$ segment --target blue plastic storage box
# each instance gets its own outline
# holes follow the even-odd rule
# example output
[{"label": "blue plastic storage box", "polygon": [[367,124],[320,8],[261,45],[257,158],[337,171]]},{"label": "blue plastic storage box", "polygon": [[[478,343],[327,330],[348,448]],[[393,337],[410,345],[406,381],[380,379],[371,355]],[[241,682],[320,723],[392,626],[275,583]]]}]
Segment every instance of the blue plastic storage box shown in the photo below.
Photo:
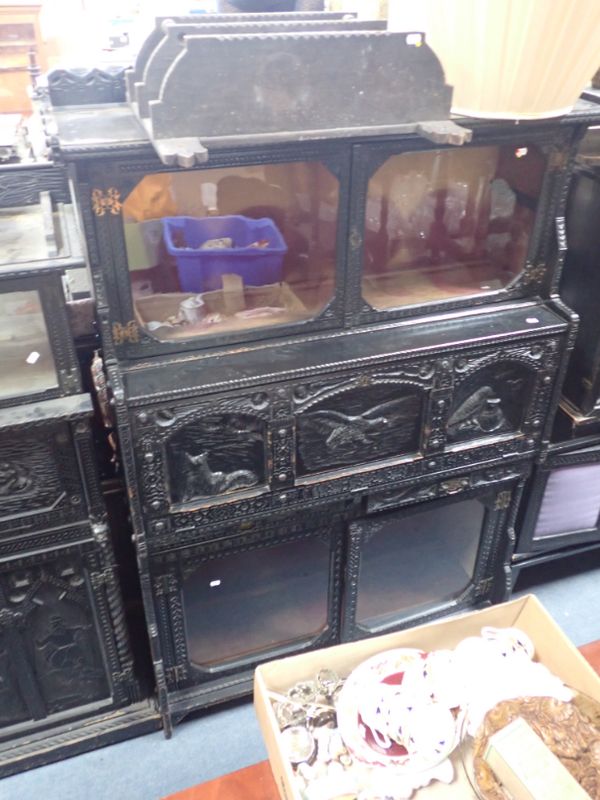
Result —
[{"label": "blue plastic storage box", "polygon": [[[167,250],[176,260],[180,285],[183,292],[198,293],[222,288],[221,275],[233,272],[242,277],[245,285],[257,286],[275,283],[281,280],[283,258],[288,249],[280,232],[270,218],[253,219],[238,215],[229,216],[197,218],[184,216],[163,218],[164,239]],[[227,237],[232,239],[234,247],[230,248],[199,250],[200,246],[208,240]],[[248,246],[263,239],[270,243],[267,248],[254,248]]]}]

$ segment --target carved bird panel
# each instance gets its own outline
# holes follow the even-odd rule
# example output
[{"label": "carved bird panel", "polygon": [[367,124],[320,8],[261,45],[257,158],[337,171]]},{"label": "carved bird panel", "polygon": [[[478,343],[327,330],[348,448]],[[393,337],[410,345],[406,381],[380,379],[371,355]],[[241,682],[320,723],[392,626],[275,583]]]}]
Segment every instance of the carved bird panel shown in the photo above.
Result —
[{"label": "carved bird panel", "polygon": [[422,398],[420,392],[412,387],[387,386],[352,390],[321,402],[318,406],[298,415],[297,422],[299,462],[304,472],[317,471],[338,465],[369,461],[415,451],[418,447],[422,410]]}]

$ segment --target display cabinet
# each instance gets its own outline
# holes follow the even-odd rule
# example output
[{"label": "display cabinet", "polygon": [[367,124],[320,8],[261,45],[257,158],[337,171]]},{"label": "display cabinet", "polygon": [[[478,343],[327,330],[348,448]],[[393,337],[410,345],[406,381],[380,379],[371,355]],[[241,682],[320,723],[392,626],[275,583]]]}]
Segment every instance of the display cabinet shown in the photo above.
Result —
[{"label": "display cabinet", "polygon": [[567,232],[569,246],[560,288],[561,294],[567,304],[576,311],[579,317],[579,327],[573,355],[570,361],[563,392],[561,431],[576,436],[600,432],[600,350],[598,344],[600,325],[597,312],[600,295],[600,285],[597,272],[599,238],[596,224],[600,203],[600,184],[597,160],[600,155],[600,144],[597,132],[593,132],[585,143],[585,155],[581,155],[570,193],[567,218]]},{"label": "display cabinet", "polygon": [[520,126],[518,132],[478,125],[471,145],[434,149],[411,135],[389,141],[357,144],[335,143],[281,145],[212,155],[209,166],[165,171],[158,161],[103,159],[80,166],[81,199],[97,251],[96,285],[109,307],[112,334],[119,358],[143,357],[369,323],[555,293],[564,249],[564,195],[570,172],[565,168],[581,130],[576,123],[556,131]]},{"label": "display cabinet", "polygon": [[519,529],[517,560],[523,560],[529,554],[551,552],[577,545],[581,545],[600,541],[600,438],[588,437],[574,442],[566,442],[552,446],[542,463],[537,467],[528,489],[527,502]]},{"label": "display cabinet", "polygon": [[516,517],[524,480],[547,445],[575,332],[575,317],[556,295],[566,248],[564,213],[574,154],[588,125],[600,119],[596,102],[584,100],[565,118],[519,123],[450,118],[451,93],[438,60],[419,32],[389,33],[371,25],[332,26],[317,30],[294,18],[253,23],[182,19],[152,32],[127,80],[130,103],[53,108],[54,152],[73,169],[92,269],[99,324],[126,480],[159,706],[166,732],[189,711],[249,692],[253,666],[268,658],[396,628],[505,598],[510,591]]},{"label": "display cabinet", "polygon": [[91,395],[83,392],[78,358],[67,312],[66,273],[86,267],[64,167],[50,166],[0,170],[0,361],[3,367],[0,376],[0,777],[155,728],[159,720],[152,703],[145,702],[133,657],[98,472],[91,427],[93,408]]}]

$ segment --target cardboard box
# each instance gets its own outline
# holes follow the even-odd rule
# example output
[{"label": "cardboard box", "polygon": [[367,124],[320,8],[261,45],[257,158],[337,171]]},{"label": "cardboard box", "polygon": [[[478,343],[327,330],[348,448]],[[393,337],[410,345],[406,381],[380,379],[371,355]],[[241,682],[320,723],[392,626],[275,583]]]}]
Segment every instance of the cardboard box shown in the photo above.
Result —
[{"label": "cardboard box", "polygon": [[[264,664],[256,669],[254,684],[254,704],[267,749],[272,770],[282,800],[301,800],[291,766],[283,754],[279,729],[268,693],[272,691],[283,693],[298,681],[313,678],[322,667],[331,668],[344,678],[360,663],[378,652],[399,647],[411,647],[429,650],[455,647],[464,637],[478,635],[483,626],[518,627],[528,634],[535,646],[535,658],[543,663],[566,683],[600,702],[600,679],[595,672],[544,608],[534,595],[529,595],[523,598],[474,612],[395,633],[315,651]],[[468,800],[475,798],[458,756],[455,752],[453,759],[456,776],[452,784],[433,783],[412,795],[417,800]]]}]

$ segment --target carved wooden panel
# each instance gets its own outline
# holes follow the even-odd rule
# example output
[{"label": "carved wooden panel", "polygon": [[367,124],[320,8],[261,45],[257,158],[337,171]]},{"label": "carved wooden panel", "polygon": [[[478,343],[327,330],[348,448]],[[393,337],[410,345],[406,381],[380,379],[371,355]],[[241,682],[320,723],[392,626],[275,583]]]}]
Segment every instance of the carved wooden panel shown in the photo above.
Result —
[{"label": "carved wooden panel", "polygon": [[447,436],[449,442],[458,442],[488,436],[519,431],[530,401],[536,375],[531,368],[516,362],[501,361],[486,366],[472,373],[457,386],[447,422]]},{"label": "carved wooden panel", "polygon": [[418,387],[392,383],[333,391],[297,415],[297,429],[298,473],[304,474],[323,470],[342,465],[365,462],[403,454],[416,452],[419,448],[423,409],[423,393]]},{"label": "carved wooden panel", "polygon": [[6,433],[0,437],[0,528],[25,526],[27,515],[40,513],[72,516],[84,514],[82,493],[77,461],[69,427],[66,423],[25,431],[21,428]]},{"label": "carved wooden panel", "polygon": [[172,503],[183,503],[251,488],[266,482],[265,446],[266,438],[265,424],[259,419],[243,414],[221,414],[199,418],[184,426],[168,439],[166,446],[170,493]]},{"label": "carved wooden panel", "polygon": [[[18,669],[12,657],[13,655],[8,636],[0,633],[0,727],[14,724],[31,718],[31,714],[28,710],[18,684]],[[2,628],[2,622],[0,621],[0,632]]]},{"label": "carved wooden panel", "polygon": [[[64,554],[42,564],[31,561],[20,560],[19,565],[5,570],[0,576],[0,628],[4,634],[4,641],[11,641],[7,657],[3,659],[0,648],[0,687],[18,684],[21,697],[29,712],[26,716],[38,719],[110,697],[110,690],[103,657],[90,585],[80,558],[74,554]],[[24,714],[14,699],[11,717],[4,720],[5,725],[15,721],[15,714]]]}]

